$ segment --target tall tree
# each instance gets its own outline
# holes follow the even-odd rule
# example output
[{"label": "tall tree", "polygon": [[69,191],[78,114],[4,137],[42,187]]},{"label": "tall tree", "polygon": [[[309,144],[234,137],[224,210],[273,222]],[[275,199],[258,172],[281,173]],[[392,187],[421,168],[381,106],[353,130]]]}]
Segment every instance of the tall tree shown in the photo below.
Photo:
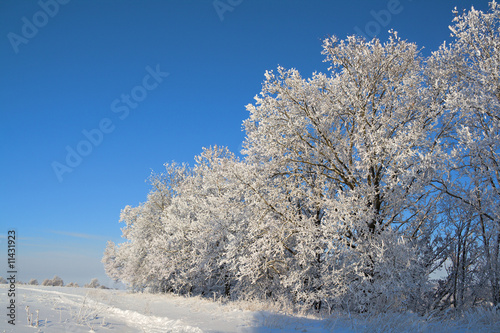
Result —
[{"label": "tall tree", "polygon": [[[384,45],[377,39],[368,42],[353,36],[342,42],[333,37],[325,40],[323,46],[327,61],[331,62],[330,76],[316,72],[311,79],[303,79],[297,71],[278,68],[278,73],[267,72],[261,96],[256,98],[256,105],[247,106],[251,118],[244,122],[247,135],[245,150],[249,162],[265,165],[269,185],[261,188],[259,195],[273,214],[277,233],[286,222],[287,232],[276,238],[291,240],[290,234],[302,232],[301,237],[283,247],[280,261],[285,263],[285,254],[296,258],[308,252],[309,264],[302,262],[298,265],[304,271],[310,271],[318,261],[327,278],[331,279],[331,271],[338,259],[356,253],[357,258],[341,259],[347,275],[337,274],[337,281],[329,281],[329,285],[346,290],[353,281],[370,281],[359,292],[375,294],[368,290],[381,275],[379,269],[386,258],[377,256],[375,251],[384,233],[394,233],[393,244],[399,236],[405,236],[407,246],[413,246],[428,229],[428,222],[433,220],[437,197],[429,185],[432,178],[440,168],[441,143],[448,128],[439,125],[445,122],[442,108],[436,103],[425,84],[421,60],[415,45],[402,40],[394,33]],[[319,282],[315,290],[323,290]]]},{"label": "tall tree", "polygon": [[435,52],[429,62],[435,82],[440,82],[443,99],[443,105],[459,118],[455,136],[456,146],[450,157],[450,172],[447,180],[439,183],[438,187],[444,192],[466,205],[477,214],[480,226],[479,234],[482,239],[487,272],[490,280],[491,300],[494,304],[500,303],[500,167],[500,7],[494,0],[490,5],[490,11],[486,13],[473,9],[460,15],[455,11],[454,25],[450,27],[454,39],[450,45],[443,44],[438,52]]}]

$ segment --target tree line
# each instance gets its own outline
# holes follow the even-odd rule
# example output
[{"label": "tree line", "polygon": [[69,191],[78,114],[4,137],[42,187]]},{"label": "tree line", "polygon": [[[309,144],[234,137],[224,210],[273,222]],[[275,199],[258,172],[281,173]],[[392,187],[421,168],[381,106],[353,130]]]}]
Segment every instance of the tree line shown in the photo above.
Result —
[{"label": "tree line", "polygon": [[152,189],[145,202],[136,207],[126,206],[121,213],[125,242],[118,244],[108,242],[103,259],[107,275],[138,290],[224,296],[230,299],[278,300],[299,306],[357,311],[415,311],[421,313],[431,311],[500,303],[500,8],[496,2],[490,2],[488,13],[473,9],[456,15],[451,30],[453,39],[427,57],[422,56],[415,44],[402,39],[393,31],[386,42],[351,36],[342,41],[334,36],[324,40],[322,52],[330,66],[327,73],[316,73],[304,79],[297,70],[279,67],[266,73],[261,92],[247,108],[251,116],[243,122],[246,133],[241,159],[223,147],[209,147],[196,157],[194,166],[167,164],[164,172],[151,174]]}]

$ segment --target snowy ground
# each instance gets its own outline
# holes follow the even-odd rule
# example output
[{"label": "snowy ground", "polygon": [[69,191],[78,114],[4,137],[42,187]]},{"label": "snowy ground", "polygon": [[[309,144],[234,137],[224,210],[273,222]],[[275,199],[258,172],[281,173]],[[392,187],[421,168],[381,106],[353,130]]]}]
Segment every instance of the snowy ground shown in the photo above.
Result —
[{"label": "snowy ground", "polygon": [[[290,317],[266,312],[258,312],[239,310],[203,299],[179,297],[171,295],[133,294],[126,291],[78,288],[30,286],[23,285],[16,288],[16,326],[9,325],[5,311],[1,311],[3,317],[0,323],[0,332],[93,332],[173,332],[326,332],[323,321],[311,319]],[[38,328],[28,326],[26,306],[29,306],[29,312],[33,314],[33,322],[36,322],[37,309],[39,318]],[[4,310],[7,298],[7,285],[0,285],[0,297]]]},{"label": "snowy ground", "polygon": [[[234,305],[225,305],[199,298],[188,298],[171,295],[133,294],[126,291],[60,287],[24,286],[16,286],[16,327],[8,324],[5,308],[8,300],[7,285],[0,285],[0,298],[2,302],[2,319],[0,323],[0,332],[53,332],[57,333],[70,332],[255,332],[309,332],[313,333],[328,332],[342,333],[359,332],[500,332],[499,315],[488,312],[474,313],[459,322],[429,322],[412,315],[379,316],[365,320],[342,317],[321,320],[273,313],[265,311],[252,311],[239,309]],[[38,309],[38,327],[28,326],[27,310],[31,315],[35,324]]]}]

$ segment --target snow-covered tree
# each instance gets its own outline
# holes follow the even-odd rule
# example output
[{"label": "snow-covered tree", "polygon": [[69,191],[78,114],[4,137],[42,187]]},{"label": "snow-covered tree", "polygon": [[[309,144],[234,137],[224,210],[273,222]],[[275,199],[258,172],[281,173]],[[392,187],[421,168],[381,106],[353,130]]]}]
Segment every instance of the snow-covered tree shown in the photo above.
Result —
[{"label": "snow-covered tree", "polygon": [[52,278],[52,284],[50,285],[55,286],[64,286],[64,283],[62,279],[56,275]]},{"label": "snow-covered tree", "polygon": [[64,286],[64,282],[63,281],[59,276],[55,275],[52,279],[46,279],[42,282],[42,286]]},{"label": "snow-covered tree", "polygon": [[234,279],[234,269],[228,262],[231,244],[244,233],[239,231],[244,223],[242,217],[242,210],[244,206],[237,184],[234,180],[233,174],[237,166],[237,162],[233,155],[225,148],[213,147],[204,150],[202,154],[195,158],[196,164],[175,187],[175,194],[170,205],[164,209],[161,219],[162,227],[161,236],[155,238],[151,251],[152,255],[156,259],[153,265],[169,288],[178,292],[194,292],[208,294],[215,292],[224,295],[229,296]]},{"label": "snow-covered tree", "polygon": [[100,284],[97,278],[93,278],[90,282],[89,284],[85,284],[84,287],[87,288],[99,288],[100,286]]},{"label": "snow-covered tree", "polygon": [[490,5],[490,11],[486,13],[473,9],[460,15],[455,11],[454,25],[450,27],[454,39],[450,45],[443,44],[439,51],[435,52],[429,62],[437,92],[443,96],[443,105],[459,119],[455,135],[456,145],[449,159],[449,176],[437,185],[443,192],[458,200],[462,205],[466,205],[479,225],[474,231],[474,235],[481,238],[483,245],[484,270],[489,281],[491,300],[494,304],[500,303],[500,117],[500,7],[494,0]]},{"label": "snow-covered tree", "polygon": [[[446,129],[439,126],[444,111],[435,102],[425,86],[422,65],[416,46],[400,39],[394,34],[384,45],[376,39],[368,42],[353,36],[342,42],[333,37],[324,41],[324,53],[331,64],[329,75],[315,73],[311,79],[303,79],[297,71],[278,68],[278,73],[267,72],[261,96],[256,98],[256,105],[249,105],[250,118],[245,122],[247,136],[245,152],[251,162],[265,165],[267,186],[262,186],[259,194],[273,216],[278,242],[267,242],[267,246],[281,252],[278,258],[265,258],[281,265],[274,270],[276,274],[286,276],[287,284],[292,284],[297,292],[307,285],[313,285],[320,298],[332,292],[333,285],[337,294],[342,294],[358,283],[362,286],[359,292],[378,298],[378,293],[373,290],[384,274],[379,270],[390,256],[377,256],[375,250],[384,248],[383,241],[398,244],[400,237],[404,237],[408,251],[424,238],[435,213],[436,196],[431,192],[430,181],[439,170],[440,144]],[[391,269],[400,270],[409,267],[418,271],[418,261],[411,256]],[[408,285],[416,281],[395,279],[399,295],[408,291]],[[288,270],[290,260],[295,261],[296,272],[292,275]],[[334,269],[340,261],[340,271]],[[264,230],[273,230],[264,224]]]},{"label": "snow-covered tree", "polygon": [[156,269],[159,265],[152,265],[160,260],[156,255],[151,253],[153,249],[153,242],[158,238],[163,236],[163,230],[162,215],[170,204],[177,184],[184,176],[186,166],[166,165],[166,173],[152,175],[150,179],[152,185],[152,189],[146,202],[136,207],[127,206],[121,211],[120,220],[127,225],[122,229],[123,236],[127,241],[116,246],[113,242],[108,242],[102,261],[109,276],[116,280],[122,280],[133,288],[140,289],[148,287],[159,288],[163,282],[163,278]]}]

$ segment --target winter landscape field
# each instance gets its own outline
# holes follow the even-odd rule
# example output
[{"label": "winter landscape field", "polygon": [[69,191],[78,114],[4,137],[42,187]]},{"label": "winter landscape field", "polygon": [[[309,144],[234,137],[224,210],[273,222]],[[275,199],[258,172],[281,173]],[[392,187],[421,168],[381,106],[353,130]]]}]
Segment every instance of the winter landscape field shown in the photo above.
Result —
[{"label": "winter landscape field", "polygon": [[[240,310],[237,306],[226,306],[219,303],[198,298],[189,298],[170,295],[159,295],[125,292],[127,291],[63,287],[24,286],[19,289],[18,319],[15,328],[3,322],[0,329],[9,332],[142,332],[266,332],[277,331],[300,332],[327,332],[325,325],[328,323],[315,319],[300,318],[263,311]],[[1,285],[0,297],[6,298],[6,285]],[[29,326],[27,312],[31,313],[33,322]],[[38,314],[38,325],[35,323]]]},{"label": "winter landscape field", "polygon": [[[18,292],[16,326],[8,325],[6,321],[0,322],[0,332],[18,332],[22,333],[47,332],[61,333],[72,332],[150,332],[154,333],[171,332],[185,333],[212,332],[307,332],[315,333],[326,332],[346,333],[357,332],[500,332],[498,325],[500,313],[488,311],[470,312],[460,319],[442,321],[431,318],[422,318],[410,314],[364,317],[343,315],[319,316],[292,315],[273,311],[269,305],[267,311],[263,304],[240,303],[236,304],[223,304],[219,301],[170,295],[163,295],[140,293],[132,293],[122,290],[34,286],[20,286]],[[7,296],[7,285],[3,284],[0,288],[0,299],[5,300]]]},{"label": "winter landscape field", "polygon": [[[500,332],[500,6],[496,1],[466,0],[443,15],[441,0],[430,6],[408,0],[337,2],[318,1],[271,1],[213,0],[211,20],[201,2],[122,1],[117,7],[101,1],[40,0],[34,6],[9,3],[6,7],[20,14],[17,22],[0,10],[0,25],[9,17],[6,35],[11,48],[8,85],[0,86],[0,98],[11,109],[0,132],[9,143],[2,185],[2,219],[9,222],[0,235],[6,278],[0,278],[0,295],[4,317],[0,324],[2,332]],[[115,288],[100,287],[97,278],[79,287],[92,274]],[[60,274],[69,284],[57,275],[38,284],[46,274]],[[235,116],[234,109],[246,112]]]}]

